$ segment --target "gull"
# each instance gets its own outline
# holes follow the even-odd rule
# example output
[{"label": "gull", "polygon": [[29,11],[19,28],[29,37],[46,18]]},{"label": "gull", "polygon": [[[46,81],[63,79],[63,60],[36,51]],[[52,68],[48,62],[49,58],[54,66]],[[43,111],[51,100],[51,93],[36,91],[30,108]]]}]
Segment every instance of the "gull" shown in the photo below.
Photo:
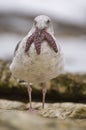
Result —
[{"label": "gull", "polygon": [[42,103],[42,108],[44,108],[45,99],[47,90],[47,87],[46,82],[56,77],[63,72],[64,64],[64,60],[62,50],[60,45],[55,37],[53,27],[51,20],[48,16],[42,15],[38,16],[34,19],[33,25],[30,31],[29,32],[17,45],[14,52],[14,56],[12,62],[10,66],[10,70],[13,76],[18,79],[27,82],[28,86],[27,84],[29,99],[30,105],[29,110],[32,111],[34,110],[32,106],[32,98],[31,100],[32,86],[33,84],[37,84],[41,83],[42,85],[42,92],[43,96]]}]

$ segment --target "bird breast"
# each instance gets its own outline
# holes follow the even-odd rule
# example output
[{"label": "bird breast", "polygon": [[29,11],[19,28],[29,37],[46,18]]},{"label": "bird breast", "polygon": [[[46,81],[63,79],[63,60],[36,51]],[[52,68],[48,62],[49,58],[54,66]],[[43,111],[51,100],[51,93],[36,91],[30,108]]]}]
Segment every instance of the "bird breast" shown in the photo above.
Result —
[{"label": "bird breast", "polygon": [[57,45],[58,47],[58,51],[56,54],[54,51],[48,44],[46,41],[43,41],[41,47],[41,51],[40,55],[37,55],[36,51],[34,47],[34,46],[33,42],[28,52],[26,54],[24,50],[25,48],[26,39],[24,39],[21,43],[15,57],[14,58],[12,63],[10,67],[11,73],[12,71],[13,76],[19,79],[24,80],[28,82],[32,82],[33,84],[33,82],[37,83],[44,82],[55,77],[61,73],[63,69],[63,58],[59,44]]}]

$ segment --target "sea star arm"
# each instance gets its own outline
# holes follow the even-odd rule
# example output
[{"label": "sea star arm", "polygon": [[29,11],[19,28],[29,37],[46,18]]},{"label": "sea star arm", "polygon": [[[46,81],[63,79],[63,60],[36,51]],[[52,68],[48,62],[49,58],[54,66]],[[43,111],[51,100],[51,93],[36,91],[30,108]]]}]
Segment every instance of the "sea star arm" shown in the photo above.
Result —
[{"label": "sea star arm", "polygon": [[49,33],[45,31],[45,38],[48,42],[51,47],[52,47],[57,54],[58,51],[57,46],[55,42],[55,41],[51,35],[50,33],[49,35]]},{"label": "sea star arm", "polygon": [[34,40],[34,44],[37,54],[39,55],[41,51],[41,41],[39,36],[37,38],[36,36]]},{"label": "sea star arm", "polygon": [[33,33],[27,40],[25,50],[26,53],[28,51],[33,41],[34,41],[35,33]]},{"label": "sea star arm", "polygon": [[36,31],[34,41],[35,48],[38,55],[41,53],[41,44],[44,39],[44,33],[39,34],[38,31]]}]

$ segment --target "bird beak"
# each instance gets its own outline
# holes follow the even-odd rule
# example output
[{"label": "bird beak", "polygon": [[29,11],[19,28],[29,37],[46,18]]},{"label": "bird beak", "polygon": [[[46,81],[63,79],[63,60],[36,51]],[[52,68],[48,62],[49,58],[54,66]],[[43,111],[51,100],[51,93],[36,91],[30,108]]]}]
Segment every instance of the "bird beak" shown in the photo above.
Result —
[{"label": "bird beak", "polygon": [[40,35],[42,31],[47,29],[47,27],[42,27],[38,28],[37,26],[37,28],[39,35]]},{"label": "bird beak", "polygon": [[43,22],[40,23],[39,21],[36,26],[38,29],[40,31],[46,28],[47,27],[45,23]]}]

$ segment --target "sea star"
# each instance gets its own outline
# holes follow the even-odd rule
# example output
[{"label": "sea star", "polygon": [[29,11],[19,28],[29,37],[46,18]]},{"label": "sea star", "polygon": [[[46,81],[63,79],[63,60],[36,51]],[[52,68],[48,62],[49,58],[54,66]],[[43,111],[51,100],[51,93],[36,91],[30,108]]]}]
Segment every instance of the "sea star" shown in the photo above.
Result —
[{"label": "sea star", "polygon": [[57,46],[54,39],[51,35],[51,34],[48,33],[46,28],[41,30],[40,33],[37,27],[35,31],[31,36],[30,34],[30,36],[27,40],[25,50],[26,53],[28,51],[32,43],[34,42],[34,44],[36,51],[38,55],[41,53],[41,43],[44,41],[42,40],[47,40],[49,45],[50,45],[57,54],[58,51]]}]

